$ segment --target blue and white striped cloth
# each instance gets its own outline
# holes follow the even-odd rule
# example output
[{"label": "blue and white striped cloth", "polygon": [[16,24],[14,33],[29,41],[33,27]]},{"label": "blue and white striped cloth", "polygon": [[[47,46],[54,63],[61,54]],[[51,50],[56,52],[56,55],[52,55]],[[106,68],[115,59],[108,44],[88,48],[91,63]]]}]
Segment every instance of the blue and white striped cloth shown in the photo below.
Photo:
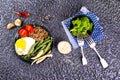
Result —
[{"label": "blue and white striped cloth", "polygon": [[[104,36],[103,29],[99,23],[99,19],[94,13],[89,11],[86,7],[83,6],[79,12],[73,16],[63,21],[62,22],[63,27],[67,35],[69,40],[72,45],[73,49],[75,49],[79,47],[77,41],[78,40],[74,37],[73,37],[68,28],[69,28],[70,24],[70,21],[75,17],[81,15],[85,15],[89,17],[93,22],[94,24],[94,28],[92,33],[91,36],[95,42],[97,42],[104,38]],[[88,45],[85,41],[84,48],[88,46]]]}]

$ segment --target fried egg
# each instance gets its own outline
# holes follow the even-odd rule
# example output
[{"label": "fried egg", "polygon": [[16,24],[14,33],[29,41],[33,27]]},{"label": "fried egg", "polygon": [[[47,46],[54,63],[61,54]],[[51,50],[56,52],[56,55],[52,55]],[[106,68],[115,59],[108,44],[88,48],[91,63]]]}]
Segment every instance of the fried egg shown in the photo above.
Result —
[{"label": "fried egg", "polygon": [[29,37],[26,37],[18,39],[15,43],[15,49],[17,54],[20,55],[24,55],[28,54],[29,51],[32,46],[35,42],[35,40],[33,38]]}]

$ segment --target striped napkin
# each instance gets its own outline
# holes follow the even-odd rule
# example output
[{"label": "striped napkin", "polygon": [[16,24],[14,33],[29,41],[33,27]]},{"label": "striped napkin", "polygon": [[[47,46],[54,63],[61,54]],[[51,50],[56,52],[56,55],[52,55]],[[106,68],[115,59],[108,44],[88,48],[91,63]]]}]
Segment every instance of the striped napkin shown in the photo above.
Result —
[{"label": "striped napkin", "polygon": [[[66,33],[70,42],[72,45],[73,49],[75,49],[79,47],[77,41],[77,39],[73,36],[72,35],[69,30],[70,25],[70,21],[75,17],[81,15],[85,15],[89,17],[93,22],[94,24],[94,28],[92,33],[91,36],[95,42],[97,42],[103,39],[104,37],[103,28],[99,23],[99,19],[94,13],[90,11],[84,6],[83,6],[78,13],[77,13],[73,16],[69,18],[64,20],[61,22]],[[85,41],[84,48],[88,47],[88,45]]]}]

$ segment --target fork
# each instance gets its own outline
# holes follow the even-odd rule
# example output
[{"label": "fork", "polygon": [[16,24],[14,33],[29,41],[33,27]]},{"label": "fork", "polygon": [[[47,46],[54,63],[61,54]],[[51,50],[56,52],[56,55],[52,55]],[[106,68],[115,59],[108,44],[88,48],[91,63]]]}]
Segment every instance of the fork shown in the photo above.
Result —
[{"label": "fork", "polygon": [[87,60],[85,56],[84,55],[83,49],[84,41],[84,40],[81,34],[77,36],[77,40],[78,44],[81,48],[82,58],[82,63],[83,65],[87,65]]},{"label": "fork", "polygon": [[108,64],[105,59],[101,57],[96,48],[95,49],[96,44],[92,38],[87,34],[88,35],[84,37],[85,40],[88,44],[96,53],[100,60],[100,62],[103,67],[103,68],[107,68],[108,66]]}]

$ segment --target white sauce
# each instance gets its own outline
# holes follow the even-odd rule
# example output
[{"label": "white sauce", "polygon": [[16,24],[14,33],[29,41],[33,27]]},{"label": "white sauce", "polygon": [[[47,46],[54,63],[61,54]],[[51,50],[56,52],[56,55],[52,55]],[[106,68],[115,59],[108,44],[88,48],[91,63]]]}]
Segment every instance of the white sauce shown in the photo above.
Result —
[{"label": "white sauce", "polygon": [[65,41],[62,41],[58,43],[58,51],[63,54],[67,54],[71,52],[71,46],[69,42]]}]

